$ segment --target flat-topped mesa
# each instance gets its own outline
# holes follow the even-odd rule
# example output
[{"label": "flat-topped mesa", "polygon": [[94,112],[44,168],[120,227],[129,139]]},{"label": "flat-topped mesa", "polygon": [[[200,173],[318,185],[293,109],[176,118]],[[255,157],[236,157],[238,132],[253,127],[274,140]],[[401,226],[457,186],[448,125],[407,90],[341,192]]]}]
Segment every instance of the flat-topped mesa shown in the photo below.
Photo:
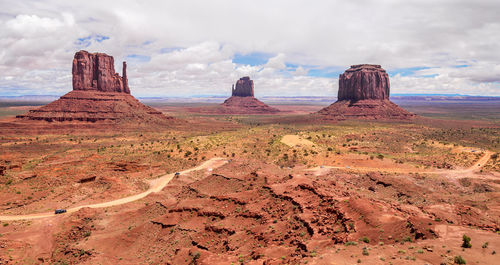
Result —
[{"label": "flat-topped mesa", "polygon": [[73,90],[95,90],[103,92],[121,92],[130,94],[130,91],[126,74],[126,62],[123,62],[123,77],[116,73],[114,67],[114,59],[113,57],[103,53],[92,53],[82,50],[83,51],[76,52],[73,61],[72,71],[73,79]]},{"label": "flat-topped mesa", "polygon": [[329,106],[324,108],[316,113],[322,115],[324,119],[329,120],[360,119],[409,119],[415,116],[415,115],[403,109],[389,100],[390,86],[389,77],[385,70],[379,65],[362,64],[358,65],[353,65],[339,76],[339,81],[338,100]]},{"label": "flat-topped mesa", "polygon": [[338,99],[339,101],[346,100],[350,100],[355,101],[368,99],[385,100],[389,100],[390,86],[389,77],[385,70],[379,65],[363,64],[353,65],[347,70],[339,76],[339,82]]},{"label": "flat-topped mesa", "polygon": [[240,78],[236,83],[236,87],[234,84],[232,87],[232,96],[247,97],[254,97],[254,85],[253,80],[251,80],[248,76]]}]

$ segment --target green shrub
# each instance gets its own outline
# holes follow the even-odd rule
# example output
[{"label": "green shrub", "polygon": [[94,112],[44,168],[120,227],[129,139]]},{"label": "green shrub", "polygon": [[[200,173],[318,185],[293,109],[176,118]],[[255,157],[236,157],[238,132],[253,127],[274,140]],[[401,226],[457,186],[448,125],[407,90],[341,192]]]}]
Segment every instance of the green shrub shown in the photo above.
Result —
[{"label": "green shrub", "polygon": [[369,238],[367,238],[366,236],[360,239],[360,240],[366,243],[369,243],[370,242]]},{"label": "green shrub", "polygon": [[[471,248],[472,246],[470,242],[471,240],[471,238],[464,234],[463,236],[463,240],[462,247],[465,248]],[[465,264],[464,262],[463,264]]]},{"label": "green shrub", "polygon": [[455,256],[454,259],[455,264],[466,264],[466,261],[460,256]]},{"label": "green shrub", "polygon": [[364,247],[362,251],[362,255],[367,256],[369,255],[369,253],[366,247]]}]

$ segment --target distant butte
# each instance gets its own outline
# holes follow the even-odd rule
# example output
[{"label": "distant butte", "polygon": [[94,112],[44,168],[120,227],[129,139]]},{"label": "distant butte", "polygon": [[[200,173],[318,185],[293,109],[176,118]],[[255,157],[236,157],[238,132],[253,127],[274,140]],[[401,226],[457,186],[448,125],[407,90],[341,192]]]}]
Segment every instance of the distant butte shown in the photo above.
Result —
[{"label": "distant butte", "polygon": [[362,119],[408,119],[416,115],[408,112],[389,100],[390,88],[389,76],[386,72],[380,65],[362,64],[358,65],[353,65],[339,76],[339,80],[338,101],[317,112],[326,119],[340,120],[353,118]]},{"label": "distant butte", "polygon": [[220,113],[227,114],[270,114],[279,112],[279,110],[271,107],[260,101],[254,97],[254,84],[250,77],[246,76],[239,79],[236,84],[232,86],[232,96],[224,101],[224,102],[218,110]]},{"label": "distant butte", "polygon": [[236,83],[236,88],[234,84],[232,87],[232,96],[247,97],[254,97],[254,85],[253,80],[249,80],[251,79],[247,76],[239,79]]},{"label": "distant butte", "polygon": [[113,57],[103,53],[90,53],[84,50],[75,53],[72,66],[73,84],[73,90],[59,98],[59,99],[37,109],[31,110],[26,115],[18,115],[17,118],[26,120],[61,121],[74,121],[95,122],[100,121],[141,122],[147,123],[156,122],[162,122],[173,118],[164,116],[161,112],[143,104],[130,94],[126,70],[126,62],[123,62],[123,76],[115,73]]}]

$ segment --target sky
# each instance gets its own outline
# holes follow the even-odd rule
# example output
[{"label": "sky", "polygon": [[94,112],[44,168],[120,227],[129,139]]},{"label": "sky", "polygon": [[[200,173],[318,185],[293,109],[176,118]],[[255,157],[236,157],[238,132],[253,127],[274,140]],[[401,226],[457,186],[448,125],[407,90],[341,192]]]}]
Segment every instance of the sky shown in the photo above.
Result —
[{"label": "sky", "polygon": [[230,0],[135,1],[79,0],[66,1],[40,0],[0,0],[0,96],[39,95],[62,95],[72,90],[71,71],[73,55],[80,50],[106,53],[115,57],[115,70],[121,74],[121,61],[127,61],[127,73],[132,94],[141,97],[229,96],[232,84],[242,76],[249,76],[254,80],[256,96],[337,96],[338,76],[352,65],[365,63],[380,64],[390,74],[391,94],[457,94],[491,96],[500,96],[500,0],[354,0],[344,1],[254,0],[250,1]]}]

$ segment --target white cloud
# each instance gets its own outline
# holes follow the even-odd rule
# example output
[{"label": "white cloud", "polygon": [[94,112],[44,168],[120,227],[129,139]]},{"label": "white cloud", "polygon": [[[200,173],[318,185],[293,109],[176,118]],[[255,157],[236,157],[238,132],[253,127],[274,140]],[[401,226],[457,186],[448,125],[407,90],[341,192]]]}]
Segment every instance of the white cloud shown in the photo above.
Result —
[{"label": "white cloud", "polygon": [[[133,94],[168,96],[206,94],[227,94],[232,84],[242,75],[250,75],[255,81],[257,95],[336,95],[336,74],[330,78],[309,76],[311,69],[331,68],[346,69],[350,64],[367,63],[380,64],[389,71],[414,67],[432,67],[408,76],[397,75],[392,78],[392,90],[399,93],[443,93],[441,92],[492,95],[500,95],[500,18],[497,13],[500,8],[500,2],[495,0],[457,1],[440,0],[318,1],[310,2],[287,0],[273,1],[255,0],[250,4],[237,0],[221,0],[149,1],[145,3],[128,0],[119,2],[100,0],[70,1],[42,0],[0,1],[0,94],[63,94],[71,89],[71,62],[74,52],[83,49],[108,53],[119,62],[134,54],[151,60],[129,60],[129,79]],[[268,61],[259,65],[241,65],[231,62],[234,54],[249,54],[254,52],[272,55]],[[455,65],[469,65],[459,69]],[[117,72],[122,66],[117,63]]]},{"label": "white cloud", "polygon": [[285,55],[282,53],[280,53],[274,57],[270,58],[266,64],[263,66],[266,67],[274,69],[284,69],[286,68],[285,61]]}]

